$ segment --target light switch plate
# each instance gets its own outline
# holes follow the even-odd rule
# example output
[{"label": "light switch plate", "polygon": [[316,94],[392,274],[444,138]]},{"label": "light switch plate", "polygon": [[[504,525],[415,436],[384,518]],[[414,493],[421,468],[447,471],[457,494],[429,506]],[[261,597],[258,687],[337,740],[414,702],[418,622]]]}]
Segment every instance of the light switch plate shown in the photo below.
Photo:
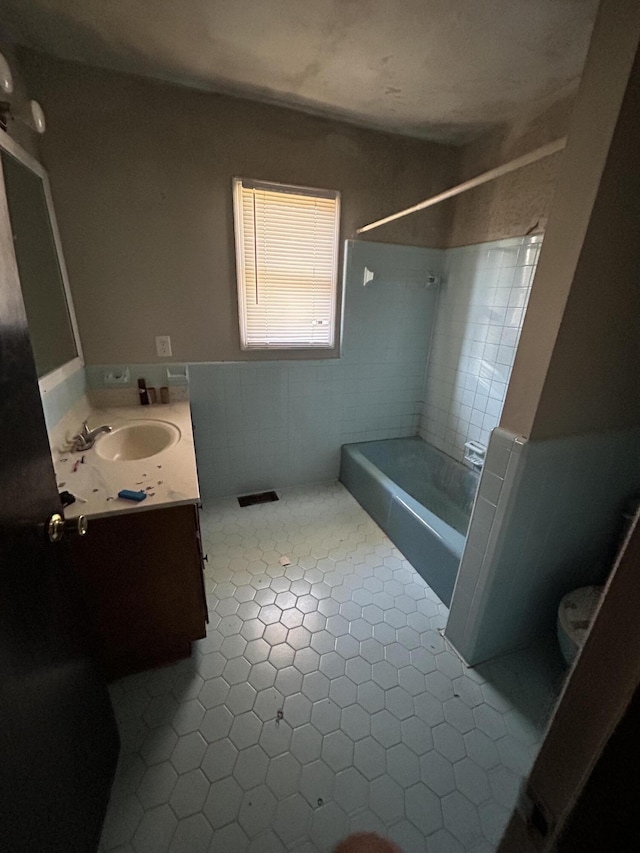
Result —
[{"label": "light switch plate", "polygon": [[171,357],[172,355],[171,339],[169,335],[155,336],[156,346],[157,357]]}]

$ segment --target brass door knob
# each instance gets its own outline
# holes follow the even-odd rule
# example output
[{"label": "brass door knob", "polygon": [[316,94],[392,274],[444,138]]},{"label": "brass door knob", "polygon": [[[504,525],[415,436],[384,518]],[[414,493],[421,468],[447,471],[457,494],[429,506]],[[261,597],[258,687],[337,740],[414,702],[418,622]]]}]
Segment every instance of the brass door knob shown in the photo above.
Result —
[{"label": "brass door knob", "polygon": [[81,515],[76,518],[65,520],[60,513],[54,513],[49,520],[47,527],[48,536],[51,542],[55,543],[60,541],[66,530],[81,536],[86,535],[88,528],[88,520],[85,515]]}]

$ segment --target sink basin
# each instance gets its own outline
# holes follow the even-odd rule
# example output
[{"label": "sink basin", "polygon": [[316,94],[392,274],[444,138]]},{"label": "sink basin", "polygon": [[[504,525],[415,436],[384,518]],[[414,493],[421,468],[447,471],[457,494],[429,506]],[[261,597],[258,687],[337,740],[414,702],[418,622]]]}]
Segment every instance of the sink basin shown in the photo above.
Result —
[{"label": "sink basin", "polygon": [[176,444],[181,434],[179,429],[173,424],[163,421],[136,421],[114,428],[112,432],[99,437],[95,445],[96,453],[103,459],[110,461],[130,461],[150,458]]}]

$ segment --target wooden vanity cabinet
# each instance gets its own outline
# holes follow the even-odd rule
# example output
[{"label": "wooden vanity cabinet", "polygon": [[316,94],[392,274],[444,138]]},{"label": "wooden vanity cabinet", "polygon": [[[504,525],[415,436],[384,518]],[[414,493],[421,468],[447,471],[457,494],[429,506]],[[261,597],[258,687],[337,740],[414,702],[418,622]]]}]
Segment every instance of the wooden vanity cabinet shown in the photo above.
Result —
[{"label": "wooden vanity cabinet", "polygon": [[100,662],[108,679],[113,679],[179,659],[190,655],[191,642],[206,635],[207,611],[203,577],[203,561],[197,506],[192,504],[120,514],[89,520],[88,535],[74,538],[72,546],[74,569],[85,604],[89,632],[96,659]]}]

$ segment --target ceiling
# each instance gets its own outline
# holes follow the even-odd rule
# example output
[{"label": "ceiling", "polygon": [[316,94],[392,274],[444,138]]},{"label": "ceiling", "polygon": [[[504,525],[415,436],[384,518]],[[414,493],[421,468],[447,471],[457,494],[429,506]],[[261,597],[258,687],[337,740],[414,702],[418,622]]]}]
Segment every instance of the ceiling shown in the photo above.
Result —
[{"label": "ceiling", "polygon": [[497,124],[543,110],[574,91],[580,79],[598,0],[259,0],[0,0],[2,26],[16,42],[64,58],[210,90],[286,105],[372,127],[427,139],[460,143]]}]

